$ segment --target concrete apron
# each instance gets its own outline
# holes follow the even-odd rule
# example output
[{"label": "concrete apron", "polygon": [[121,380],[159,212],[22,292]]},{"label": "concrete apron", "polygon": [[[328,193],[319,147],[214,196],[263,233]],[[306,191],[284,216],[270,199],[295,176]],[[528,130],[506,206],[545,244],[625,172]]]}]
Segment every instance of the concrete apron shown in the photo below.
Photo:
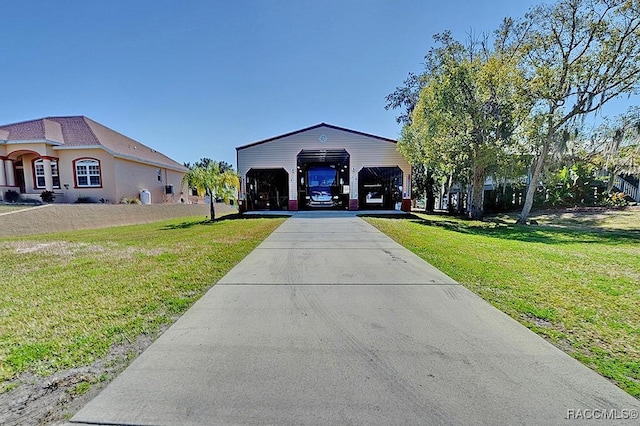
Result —
[{"label": "concrete apron", "polygon": [[[226,424],[546,424],[573,423],[577,416],[601,413],[621,417],[640,406],[640,402],[542,339],[358,218],[348,214],[303,214],[292,216],[205,295],[101,393],[73,417],[72,423],[157,425]],[[638,422],[624,419],[616,424]]]}]

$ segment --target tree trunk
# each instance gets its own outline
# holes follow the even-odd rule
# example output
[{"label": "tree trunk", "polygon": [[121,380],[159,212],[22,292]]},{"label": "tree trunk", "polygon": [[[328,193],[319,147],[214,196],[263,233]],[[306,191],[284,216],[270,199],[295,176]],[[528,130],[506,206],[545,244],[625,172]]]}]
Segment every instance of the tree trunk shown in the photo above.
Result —
[{"label": "tree trunk", "polygon": [[607,194],[610,194],[613,189],[617,173],[615,169],[614,170],[609,172],[610,173],[608,182],[607,183]]},{"label": "tree trunk", "polygon": [[425,209],[428,212],[433,212],[435,205],[435,197],[433,189],[434,182],[432,170],[428,170],[427,173],[426,186]]},{"label": "tree trunk", "polygon": [[485,176],[484,169],[485,168],[475,164],[472,180],[470,205],[468,211],[468,217],[471,219],[482,220],[483,216],[483,199]]},{"label": "tree trunk", "polygon": [[209,191],[210,205],[210,220],[211,222],[215,221],[215,199],[211,191]]},{"label": "tree trunk", "polygon": [[427,213],[429,212],[428,207],[428,203],[427,198],[428,200],[427,192],[426,188],[423,195],[424,196],[425,202],[425,213]]},{"label": "tree trunk", "polygon": [[534,198],[537,188],[537,184],[540,178],[541,173],[548,154],[551,142],[552,134],[548,134],[546,138],[539,156],[538,156],[532,177],[528,187],[522,211],[520,216],[516,223],[519,224],[526,224],[527,219],[533,205]]},{"label": "tree trunk", "polygon": [[453,173],[450,173],[450,174],[447,181],[447,204],[446,208],[449,214],[453,214],[454,213],[454,209],[452,199],[451,200],[452,195],[451,191],[453,186]]}]

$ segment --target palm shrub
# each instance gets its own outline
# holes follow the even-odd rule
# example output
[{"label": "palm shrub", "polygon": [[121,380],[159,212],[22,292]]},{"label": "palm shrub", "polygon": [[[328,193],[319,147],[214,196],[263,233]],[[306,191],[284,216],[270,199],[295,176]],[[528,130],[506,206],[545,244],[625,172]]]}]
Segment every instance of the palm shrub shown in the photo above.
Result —
[{"label": "palm shrub", "polygon": [[211,161],[204,165],[199,165],[191,166],[189,172],[186,173],[182,181],[192,188],[196,188],[197,192],[199,196],[209,196],[211,201],[210,204],[210,220],[215,221],[215,201],[216,197],[221,198],[225,204],[229,204],[232,200],[236,202],[240,183],[238,174],[232,170],[221,171],[220,164],[216,161]]}]

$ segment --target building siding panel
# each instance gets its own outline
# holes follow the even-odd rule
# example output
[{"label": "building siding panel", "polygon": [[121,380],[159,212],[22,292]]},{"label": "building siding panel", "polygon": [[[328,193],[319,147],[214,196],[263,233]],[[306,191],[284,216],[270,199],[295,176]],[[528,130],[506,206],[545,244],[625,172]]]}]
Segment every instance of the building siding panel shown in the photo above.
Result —
[{"label": "building siding panel", "polygon": [[[237,148],[237,156],[238,172],[242,179],[242,192],[247,191],[244,184],[247,172],[252,168],[280,168],[284,167],[289,174],[289,200],[297,200],[296,176],[297,156],[302,150],[317,150],[346,149],[350,156],[350,184],[351,198],[357,198],[357,174],[364,167],[391,167],[398,166],[403,172],[403,185],[406,189],[411,170],[410,166],[397,149],[397,143],[362,134],[334,128],[330,126],[318,126],[308,130],[274,139],[261,143]],[[405,198],[409,198],[411,194],[407,191]]]}]

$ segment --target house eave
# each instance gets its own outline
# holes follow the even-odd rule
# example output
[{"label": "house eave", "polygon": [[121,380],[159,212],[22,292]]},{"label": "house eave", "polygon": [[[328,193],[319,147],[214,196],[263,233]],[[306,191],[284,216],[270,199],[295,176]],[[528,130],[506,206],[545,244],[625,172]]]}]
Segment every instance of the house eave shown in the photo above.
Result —
[{"label": "house eave", "polygon": [[82,150],[97,149],[102,150],[106,152],[116,158],[139,163],[167,169],[183,173],[185,173],[189,170],[185,167],[179,167],[169,164],[142,159],[138,157],[118,153],[107,148],[102,145],[86,145],[82,146],[65,146],[57,147],[56,150]]},{"label": "house eave", "polygon": [[156,162],[142,159],[134,156],[130,156],[111,152],[106,149],[104,150],[112,154],[114,158],[117,158],[129,161],[137,162],[143,164],[151,165],[156,167],[168,169],[183,173],[185,173],[189,170],[185,167],[180,167],[169,165],[165,163]]},{"label": "house eave", "polygon": [[30,139],[28,140],[3,140],[5,141],[0,140],[1,141],[8,145],[32,144],[46,144],[54,146],[60,146],[65,144],[57,141],[56,141],[45,139]]}]

